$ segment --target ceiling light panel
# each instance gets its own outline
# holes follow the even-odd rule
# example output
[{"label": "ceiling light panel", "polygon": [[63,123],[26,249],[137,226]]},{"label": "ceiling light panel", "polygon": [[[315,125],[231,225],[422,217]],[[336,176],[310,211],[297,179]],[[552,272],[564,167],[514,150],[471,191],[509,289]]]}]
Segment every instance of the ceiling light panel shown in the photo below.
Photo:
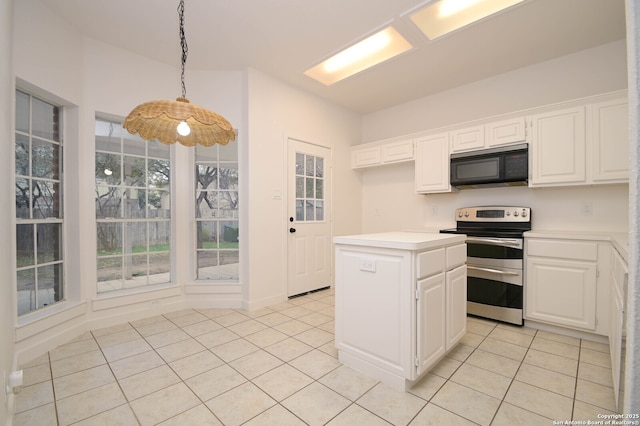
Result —
[{"label": "ceiling light panel", "polygon": [[328,86],[392,58],[411,49],[412,45],[398,32],[390,26],[357,43],[333,56],[321,63],[305,71],[304,74]]},{"label": "ceiling light panel", "polygon": [[440,0],[413,14],[410,18],[429,39],[433,40],[437,38],[480,20],[519,3],[525,0]]}]

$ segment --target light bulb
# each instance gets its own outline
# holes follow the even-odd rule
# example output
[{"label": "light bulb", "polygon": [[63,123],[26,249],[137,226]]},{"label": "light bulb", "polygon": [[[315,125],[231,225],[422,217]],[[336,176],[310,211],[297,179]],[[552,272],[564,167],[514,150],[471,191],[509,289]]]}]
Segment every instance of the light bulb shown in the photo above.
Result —
[{"label": "light bulb", "polygon": [[189,126],[186,121],[182,121],[178,124],[177,128],[177,132],[182,136],[187,136],[189,135],[191,130]]},{"label": "light bulb", "polygon": [[111,169],[106,168],[104,171],[104,174],[108,176],[112,175],[112,173],[113,173]]}]

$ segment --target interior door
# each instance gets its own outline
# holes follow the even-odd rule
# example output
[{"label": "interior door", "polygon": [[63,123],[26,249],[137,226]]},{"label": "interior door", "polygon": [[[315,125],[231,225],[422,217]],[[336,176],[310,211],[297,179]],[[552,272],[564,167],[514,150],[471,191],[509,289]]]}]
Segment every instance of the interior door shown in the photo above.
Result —
[{"label": "interior door", "polygon": [[288,138],[288,215],[287,219],[288,247],[288,297],[331,286],[330,285],[332,256],[331,251],[330,191],[331,187],[330,149],[320,146]]}]

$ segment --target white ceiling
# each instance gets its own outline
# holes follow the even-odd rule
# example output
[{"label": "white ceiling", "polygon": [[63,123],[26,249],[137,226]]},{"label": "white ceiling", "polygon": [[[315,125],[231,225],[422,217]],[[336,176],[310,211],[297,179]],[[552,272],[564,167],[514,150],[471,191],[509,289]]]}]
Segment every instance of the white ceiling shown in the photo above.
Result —
[{"label": "white ceiling", "polygon": [[[624,0],[530,0],[458,32],[430,42],[414,27],[408,16],[410,12],[430,2],[423,0],[185,0],[185,29],[189,52],[186,68],[196,70],[232,70],[250,67],[360,113],[372,112],[504,72],[624,38],[625,34]],[[177,10],[178,0],[41,0],[85,35],[178,67],[180,60]],[[302,74],[304,70],[339,50],[392,23],[415,46],[412,51],[329,87],[323,85]]]}]

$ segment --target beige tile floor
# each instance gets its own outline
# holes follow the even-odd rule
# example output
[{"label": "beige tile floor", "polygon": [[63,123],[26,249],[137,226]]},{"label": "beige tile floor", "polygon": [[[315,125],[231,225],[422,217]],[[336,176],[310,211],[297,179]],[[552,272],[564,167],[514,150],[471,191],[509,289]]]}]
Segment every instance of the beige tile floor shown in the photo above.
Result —
[{"label": "beige tile floor", "polygon": [[398,392],[339,363],[334,345],[334,295],[331,289],[303,296],[256,312],[236,310],[184,310],[89,332],[23,366],[26,384],[16,399],[15,425],[281,425],[514,425],[552,425],[554,420],[595,420],[598,414],[612,414],[614,407],[608,346],[527,328],[521,328],[469,317],[468,330],[461,343],[409,392]]}]

